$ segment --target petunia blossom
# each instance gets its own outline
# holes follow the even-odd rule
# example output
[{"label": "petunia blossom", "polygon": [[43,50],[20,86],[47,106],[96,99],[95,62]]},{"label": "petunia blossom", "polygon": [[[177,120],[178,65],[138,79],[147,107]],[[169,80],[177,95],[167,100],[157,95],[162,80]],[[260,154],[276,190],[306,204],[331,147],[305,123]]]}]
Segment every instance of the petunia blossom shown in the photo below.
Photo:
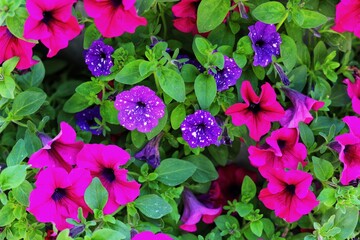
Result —
[{"label": "petunia blossom", "polygon": [[132,236],[131,240],[172,240],[173,238],[163,233],[157,233],[155,234],[149,231],[145,231],[143,232],[137,233],[133,238]]},{"label": "petunia blossom", "polygon": [[341,147],[339,157],[340,161],[344,163],[344,167],[340,177],[340,180],[342,184],[346,185],[353,180],[360,178],[360,118],[353,116],[347,116],[342,119],[349,126],[350,132],[335,137],[335,140],[339,143]]},{"label": "petunia blossom", "polygon": [[83,147],[84,143],[76,140],[76,133],[72,127],[66,122],[60,122],[60,132],[56,137],[52,139],[46,135],[42,133],[39,134],[40,140],[41,138],[43,144],[43,148],[42,148],[30,156],[28,163],[34,168],[55,167],[61,167],[69,172],[75,164],[76,156]]},{"label": "petunia blossom", "polygon": [[293,105],[285,111],[285,115],[279,122],[283,127],[292,128],[298,128],[299,121],[308,124],[314,119],[310,113],[310,109],[316,111],[324,106],[324,102],[318,101],[311,98],[295,90],[285,87],[280,88],[290,100]]},{"label": "petunia blossom", "polygon": [[11,33],[6,26],[0,26],[0,46],[2,46],[0,50],[0,64],[9,59],[15,56],[19,57],[20,59],[16,67],[16,68],[21,70],[29,68],[38,62],[32,58],[33,56],[32,48],[35,46],[35,43],[28,42],[24,40],[18,38]]},{"label": "petunia blossom", "polygon": [[275,215],[290,223],[297,221],[303,216],[311,212],[319,203],[316,199],[314,193],[309,190],[312,180],[311,174],[298,170],[291,170],[286,172],[282,170],[278,169],[271,172],[273,173],[268,178],[269,182],[266,188],[261,190],[259,194],[259,198],[268,209],[275,210]]},{"label": "petunia blossom", "polygon": [[109,193],[108,201],[103,210],[104,214],[110,214],[116,211],[119,207],[135,200],[140,195],[140,185],[135,180],[129,181],[127,178],[127,169],[121,169],[120,166],[125,165],[130,158],[130,156],[126,151],[115,145],[91,144],[85,144],[82,150],[78,154],[76,162],[79,168],[84,168],[90,171],[92,177],[98,177],[103,185]]},{"label": "petunia blossom", "polygon": [[269,131],[271,127],[271,122],[278,121],[283,117],[285,113],[281,105],[277,102],[276,98],[276,94],[274,90],[269,83],[266,83],[261,86],[262,90],[260,96],[257,96],[252,87],[250,81],[243,81],[241,88],[241,95],[245,102],[246,103],[237,103],[231,106],[226,110],[225,114],[232,117],[232,121],[235,126],[239,126],[245,124],[248,128],[250,133],[250,137],[256,141],[259,141],[261,137]]},{"label": "petunia blossom", "polygon": [[176,4],[172,7],[172,11],[175,17],[176,17],[173,21],[174,27],[178,30],[185,33],[199,34],[196,23],[197,15],[197,10],[199,3],[200,5],[200,0],[182,0]]},{"label": "petunia blossom", "polygon": [[141,26],[145,26],[147,22],[146,18],[138,16],[135,6],[136,0],[84,0],[84,7],[86,12],[90,17],[94,18],[94,22],[96,26],[100,32],[104,37],[110,38],[120,36],[126,32],[130,33],[134,33],[137,27]]},{"label": "petunia blossom", "polygon": [[343,32],[352,32],[356,35],[354,36],[360,37],[360,0],[342,0],[336,5],[335,18],[335,25],[332,29],[335,31],[342,33]]},{"label": "petunia blossom", "polygon": [[355,80],[356,81],[352,82],[348,79],[346,79],[343,81],[347,86],[347,93],[350,98],[352,102],[352,107],[354,112],[358,114],[360,114],[360,76],[355,75]]},{"label": "petunia blossom", "polygon": [[52,57],[56,55],[58,51],[68,46],[68,42],[80,34],[83,27],[79,25],[76,18],[72,14],[72,7],[76,0],[49,1],[47,0],[27,0],[26,5],[29,15],[24,26],[24,37],[28,39],[33,39],[40,40],[49,50],[47,57]]},{"label": "petunia blossom", "polygon": [[83,209],[84,218],[85,216],[86,218],[90,210],[84,200],[84,194],[92,179],[89,172],[83,169],[73,169],[69,174],[63,168],[49,168],[40,172],[35,183],[36,188],[30,193],[29,200],[29,206],[27,210],[36,217],[39,222],[51,222],[55,224],[57,229],[62,230],[66,228],[70,228],[72,225],[66,222],[67,217],[80,221],[77,216],[79,206]]},{"label": "petunia blossom", "polygon": [[160,158],[159,147],[160,141],[163,135],[163,133],[159,133],[156,137],[153,138],[146,144],[144,148],[135,154],[134,157],[140,160],[146,161],[151,167],[155,169],[156,168],[160,165]]}]

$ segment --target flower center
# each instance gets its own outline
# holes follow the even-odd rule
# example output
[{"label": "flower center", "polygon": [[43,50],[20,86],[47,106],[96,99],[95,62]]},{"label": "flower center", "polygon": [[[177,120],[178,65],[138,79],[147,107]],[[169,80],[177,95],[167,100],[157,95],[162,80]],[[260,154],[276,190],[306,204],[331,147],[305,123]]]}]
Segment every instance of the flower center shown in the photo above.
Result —
[{"label": "flower center", "polygon": [[146,106],[147,105],[143,102],[139,101],[138,103],[137,101],[137,106],[140,108],[145,108]]},{"label": "flower center", "polygon": [[122,4],[122,0],[111,0],[112,5],[116,8],[120,6]]},{"label": "flower center", "polygon": [[227,189],[228,196],[232,199],[231,200],[235,199],[239,197],[241,192],[241,186],[237,185],[239,184],[230,184]]},{"label": "flower center", "polygon": [[260,107],[259,104],[251,103],[249,107],[249,110],[253,112],[254,113],[256,113],[260,111]]},{"label": "flower center", "polygon": [[256,41],[255,45],[258,47],[262,47],[266,44],[265,43],[262,39],[258,39],[260,40]]},{"label": "flower center", "polygon": [[284,140],[277,140],[277,143],[280,149],[283,149],[286,145],[286,141]]},{"label": "flower center", "polygon": [[65,189],[61,188],[56,188],[54,192],[51,197],[54,201],[59,201],[66,196],[66,192]]},{"label": "flower center", "polygon": [[295,185],[291,184],[292,185],[287,185],[286,187],[286,191],[290,193],[292,195],[296,194],[295,193],[295,187],[296,189]]},{"label": "flower center", "polygon": [[45,22],[43,23],[47,24],[51,21],[52,17],[52,13],[48,11],[44,11],[43,13],[43,17],[42,22]]},{"label": "flower center", "polygon": [[112,182],[115,180],[115,176],[114,171],[112,168],[106,168],[102,171],[102,175],[107,181],[111,183]]}]

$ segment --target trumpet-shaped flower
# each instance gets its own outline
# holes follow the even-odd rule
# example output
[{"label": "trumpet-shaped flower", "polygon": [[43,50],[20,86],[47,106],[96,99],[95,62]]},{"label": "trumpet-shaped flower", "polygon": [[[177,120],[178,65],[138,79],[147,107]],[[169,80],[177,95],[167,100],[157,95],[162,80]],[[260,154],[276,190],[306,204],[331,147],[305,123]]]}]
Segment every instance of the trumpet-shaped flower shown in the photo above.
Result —
[{"label": "trumpet-shaped flower", "polygon": [[154,138],[149,141],[142,150],[135,154],[134,157],[141,160],[146,161],[151,167],[155,169],[156,168],[160,165],[160,161],[159,144],[161,139],[163,135],[163,133],[160,133]]},{"label": "trumpet-shaped flower", "polygon": [[348,79],[346,79],[343,81],[347,86],[347,92],[352,102],[352,107],[354,112],[358,114],[360,114],[360,76],[355,75],[355,80],[356,81],[352,82]]},{"label": "trumpet-shaped flower", "polygon": [[173,239],[169,236],[163,233],[157,233],[155,234],[149,231],[146,231],[138,233],[130,240],[171,240]]},{"label": "trumpet-shaped flower", "polygon": [[197,9],[200,2],[200,0],[181,0],[180,2],[176,4],[172,7],[172,11],[176,19],[173,20],[174,26],[177,29],[182,32],[187,33],[191,33],[194,35],[199,33],[197,27],[196,23],[197,15]]},{"label": "trumpet-shaped flower", "polygon": [[352,32],[358,37],[360,37],[360,24],[359,26],[360,18],[360,0],[341,0],[336,6],[335,25],[332,30],[334,30],[341,33],[346,31],[348,32]]}]

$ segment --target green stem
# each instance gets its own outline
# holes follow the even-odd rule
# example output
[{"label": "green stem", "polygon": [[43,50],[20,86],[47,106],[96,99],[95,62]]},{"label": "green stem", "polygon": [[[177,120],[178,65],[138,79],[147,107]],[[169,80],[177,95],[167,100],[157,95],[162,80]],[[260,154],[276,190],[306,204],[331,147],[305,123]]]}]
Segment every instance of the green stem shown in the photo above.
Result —
[{"label": "green stem", "polygon": [[160,15],[163,27],[164,32],[163,39],[167,39],[167,26],[165,17],[163,9],[161,5],[159,3],[159,7]]}]

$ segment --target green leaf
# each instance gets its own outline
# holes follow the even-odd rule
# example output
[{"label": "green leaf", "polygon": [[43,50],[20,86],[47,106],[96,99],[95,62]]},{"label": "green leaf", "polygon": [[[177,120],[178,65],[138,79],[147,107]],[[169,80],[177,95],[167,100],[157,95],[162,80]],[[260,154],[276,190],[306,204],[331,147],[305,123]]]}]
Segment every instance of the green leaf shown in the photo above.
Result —
[{"label": "green leaf", "polygon": [[92,181],[91,183],[86,190],[84,196],[86,204],[93,210],[97,209],[101,211],[104,207],[108,200],[108,193],[104,186],[102,184],[99,178],[95,177]]},{"label": "green leaf", "polygon": [[252,179],[248,176],[245,176],[241,187],[241,201],[247,203],[252,199],[255,197],[256,193],[256,186]]},{"label": "green leaf", "polygon": [[25,7],[19,7],[15,12],[15,16],[6,18],[6,25],[11,33],[18,38],[23,39],[23,34],[25,21],[29,15]]},{"label": "green leaf", "polygon": [[212,145],[211,145],[206,149],[208,149],[211,155],[213,160],[214,160],[219,164],[223,166],[225,166],[228,160],[229,152],[227,146],[223,145],[220,145],[219,147]]},{"label": "green leaf", "polygon": [[222,215],[218,217],[217,217],[214,222],[219,229],[223,231],[224,230],[228,230],[228,225],[232,226],[235,225],[237,227],[239,227],[239,223],[237,219],[235,217],[226,215]]},{"label": "green leaf", "polygon": [[152,5],[154,4],[155,0],[139,0],[137,1],[136,2],[136,8],[138,12],[139,15],[141,15],[145,12],[149,10]]},{"label": "green leaf", "polygon": [[184,80],[184,82],[188,83],[189,82],[194,82],[199,73],[199,71],[194,65],[190,64],[186,64],[182,66],[181,71],[181,75]]},{"label": "green leaf", "polygon": [[248,215],[253,209],[253,205],[249,203],[245,203],[239,202],[236,205],[236,212],[242,217],[244,217]]},{"label": "green leaf", "polygon": [[342,213],[341,209],[337,209],[335,216],[335,227],[339,227],[341,230],[341,232],[335,236],[335,239],[346,239],[350,237],[354,231],[358,223],[359,215],[359,209],[356,207],[347,207],[345,213]]},{"label": "green leaf", "polygon": [[182,160],[174,158],[170,158],[163,160],[160,165],[155,171],[158,175],[158,176],[157,180],[168,186],[175,186],[180,184],[184,182],[195,173],[196,169],[197,169],[195,165],[189,162]]},{"label": "green leaf", "polygon": [[112,229],[108,229],[104,228],[105,229],[101,229],[94,231],[91,237],[91,240],[118,240],[125,239],[125,235],[117,231]]},{"label": "green leaf", "polygon": [[33,189],[32,185],[26,180],[22,182],[21,185],[15,188],[13,188],[12,193],[15,199],[21,204],[25,206],[28,206],[29,204],[29,197],[30,193]]},{"label": "green leaf", "polygon": [[156,71],[155,77],[158,79],[160,86],[165,93],[178,102],[184,102],[185,100],[185,84],[183,79],[180,74],[176,71],[168,68],[163,67]]},{"label": "green leaf", "polygon": [[309,127],[305,123],[301,122],[299,122],[299,129],[301,138],[303,142],[307,147],[311,147],[313,145],[314,141],[314,137],[313,133]]},{"label": "green leaf", "polygon": [[19,164],[28,156],[25,146],[25,142],[23,139],[19,139],[12,149],[7,158],[6,157],[6,162],[8,166],[11,166]]},{"label": "green leaf", "polygon": [[159,120],[158,125],[149,132],[145,133],[148,139],[149,140],[150,140],[159,134],[164,128],[167,122],[168,117],[168,113],[166,108],[165,111],[164,117],[163,117]]},{"label": "green leaf", "polygon": [[312,121],[312,122],[310,126],[311,130],[315,133],[313,134],[319,134],[317,133],[322,132],[328,135],[330,129],[333,124],[337,127],[336,128],[335,134],[337,134],[344,128],[345,124],[344,122],[340,120],[335,118],[330,118],[325,116],[321,116]]},{"label": "green leaf", "polygon": [[85,28],[84,39],[83,45],[84,49],[88,49],[94,41],[100,38],[101,36],[101,34],[97,29],[95,25],[96,24],[91,24]]},{"label": "green leaf", "polygon": [[19,57],[13,57],[9,59],[4,62],[3,62],[2,66],[3,74],[6,76],[10,76],[10,75],[15,68],[18,63],[20,59]]},{"label": "green leaf", "polygon": [[336,195],[336,190],[332,188],[324,188],[320,193],[317,199],[322,203],[329,207],[333,206],[336,202],[336,198],[335,193]]},{"label": "green leaf", "polygon": [[333,176],[334,170],[334,168],[330,162],[319,158],[314,156],[313,155],[312,159],[314,170],[315,175],[319,180],[324,181],[328,180],[329,178]]},{"label": "green leaf", "polygon": [[213,76],[212,75],[204,74],[200,74],[195,80],[194,86],[195,94],[198,100],[199,104],[202,109],[208,109],[214,100],[216,96],[217,90],[216,82]]},{"label": "green leaf", "polygon": [[26,175],[26,169],[29,167],[26,165],[14,165],[16,166],[11,166],[4,169],[0,174],[0,189],[3,191],[11,189],[20,186],[25,179]]},{"label": "green leaf", "polygon": [[254,221],[250,223],[250,228],[253,233],[257,236],[260,237],[262,235],[263,229],[263,225],[262,221],[258,220],[256,221]]},{"label": "green leaf", "polygon": [[82,95],[78,93],[76,93],[70,97],[65,103],[63,109],[65,112],[70,113],[76,113],[81,111],[85,109],[91,105],[92,103],[87,98]]},{"label": "green leaf", "polygon": [[31,67],[31,71],[21,75],[17,75],[16,78],[17,83],[19,84],[21,88],[26,89],[33,87],[38,87],[42,82],[45,76],[45,68],[43,63],[39,57],[35,56],[34,59],[39,62],[38,63]]},{"label": "green leaf", "polygon": [[12,77],[8,76],[4,76],[4,78],[1,82],[0,80],[0,93],[1,97],[11,99],[15,98],[14,97],[14,93],[16,85],[14,80]]},{"label": "green leaf", "polygon": [[25,132],[24,143],[25,141],[25,148],[28,156],[29,156],[41,148],[42,146],[41,140],[38,138],[36,134],[31,132],[27,129]]},{"label": "green leaf", "polygon": [[179,104],[179,105],[175,107],[171,113],[170,121],[171,123],[172,128],[175,130],[179,129],[181,124],[185,118],[186,116],[186,110],[184,104]]},{"label": "green leaf", "polygon": [[14,209],[13,208],[13,204],[10,204],[8,203],[0,209],[0,227],[3,227],[10,224],[11,223],[15,220],[15,217],[13,213]]},{"label": "green leaf", "polygon": [[200,33],[204,33],[210,31],[214,29],[222,23],[229,11],[230,5],[230,0],[202,0],[199,5],[198,7],[197,14],[197,24],[198,30]]},{"label": "green leaf", "polygon": [[85,82],[76,87],[75,91],[80,94],[85,96],[93,94],[98,94],[102,89],[102,88],[99,83],[92,81],[89,81]]},{"label": "green leaf", "polygon": [[134,130],[132,131],[131,132],[131,140],[135,147],[138,148],[142,147],[146,140],[146,135],[143,133],[136,131],[138,130]]},{"label": "green leaf", "polygon": [[[212,31],[210,33],[208,37],[209,41],[213,44],[217,44],[219,46],[226,46],[224,45],[231,47],[231,50],[235,42],[235,36],[231,31],[227,24],[222,23],[222,24],[217,27]],[[233,52],[231,51],[230,55]]]},{"label": "green leaf", "polygon": [[45,92],[44,93],[41,89],[35,88],[31,89],[29,89],[17,95],[14,101],[11,112],[14,116],[19,117],[27,116],[32,114],[36,112],[42,106],[45,101],[47,96]]},{"label": "green leaf", "polygon": [[304,16],[304,20],[302,25],[300,26],[303,28],[315,28],[321,25],[326,23],[328,20],[326,16],[318,12],[314,11],[307,10],[305,9],[301,9],[302,15]]},{"label": "green leaf", "polygon": [[194,164],[197,168],[195,172],[192,177],[193,180],[199,183],[204,183],[212,181],[217,179],[218,178],[218,174],[212,162],[205,156],[201,154],[197,155],[192,155],[187,157],[186,160],[187,160]]},{"label": "green leaf", "polygon": [[146,75],[142,76],[141,75],[139,69],[140,64],[144,62],[145,62],[145,60],[139,59],[140,60],[136,60],[125,65],[122,69],[115,77],[115,79],[116,81],[124,84],[133,85],[140,82],[149,76],[150,76],[150,73]]},{"label": "green leaf", "polygon": [[284,34],[281,34],[282,43],[280,46],[281,55],[282,61],[286,68],[289,72],[293,69],[296,64],[297,58],[297,52],[293,50],[296,49],[296,44],[292,38]]},{"label": "green leaf", "polygon": [[61,231],[56,238],[58,240],[71,240],[74,239],[69,236],[70,230],[71,229],[65,229]]},{"label": "green leaf", "polygon": [[153,219],[159,219],[172,211],[172,209],[169,203],[168,203],[162,198],[157,195],[153,194],[149,194],[141,196],[135,200],[135,207],[139,209],[144,215]]},{"label": "green leaf", "polygon": [[118,116],[118,112],[115,108],[114,106],[114,102],[109,100],[105,100],[100,107],[100,114],[105,121],[111,124],[119,124]]},{"label": "green leaf", "polygon": [[252,11],[252,15],[257,19],[265,23],[272,24],[279,23],[284,17],[287,12],[284,6],[284,5],[279,2],[275,1],[272,1],[261,4]]}]

